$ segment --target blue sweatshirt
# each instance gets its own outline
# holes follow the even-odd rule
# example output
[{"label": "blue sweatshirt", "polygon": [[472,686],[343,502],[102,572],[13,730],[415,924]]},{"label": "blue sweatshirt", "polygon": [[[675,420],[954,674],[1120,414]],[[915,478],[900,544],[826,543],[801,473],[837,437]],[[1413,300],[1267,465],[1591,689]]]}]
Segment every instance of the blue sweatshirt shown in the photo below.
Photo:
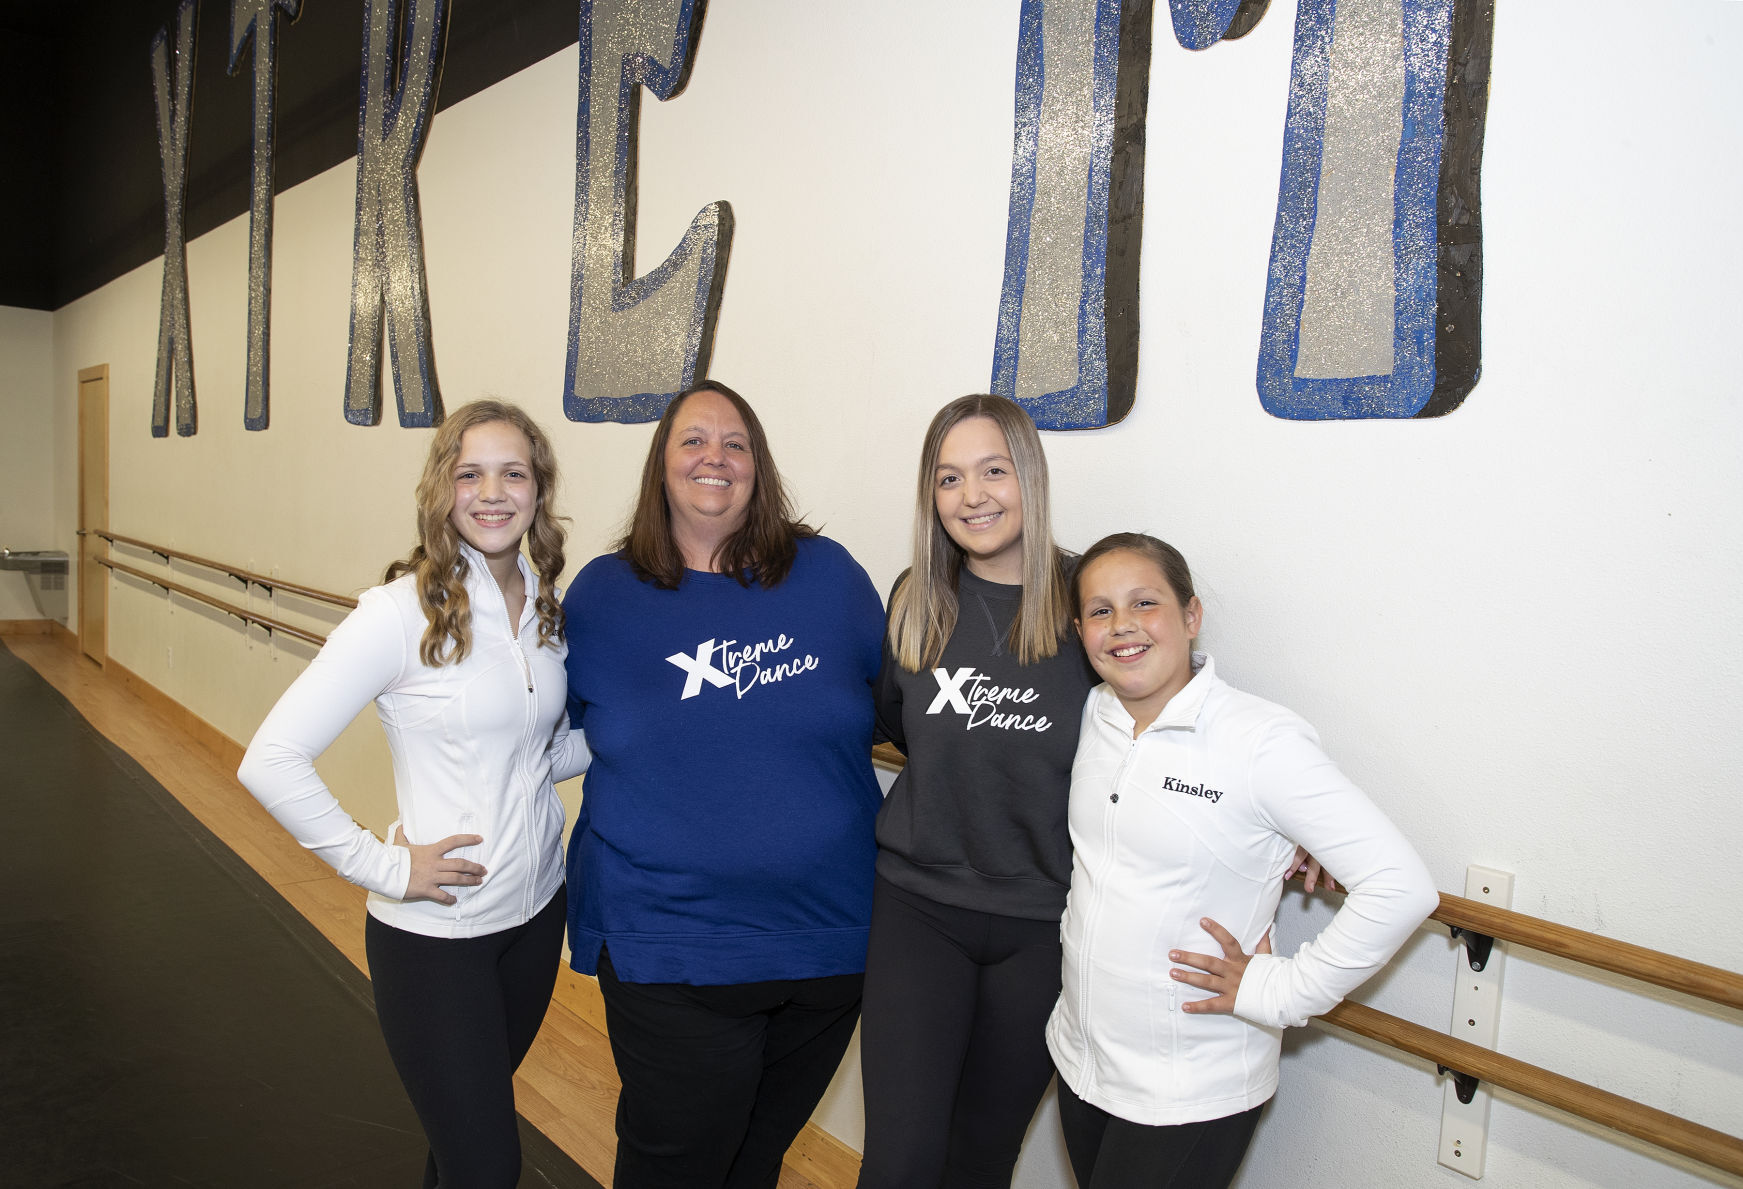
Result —
[{"label": "blue sweatshirt", "polygon": [[872,686],[880,663],[883,618],[875,587],[845,549],[826,538],[801,539],[792,572],[777,587],[743,586],[732,576],[689,571],[676,591],[641,582],[618,555],[599,556],[581,571],[566,596],[570,722],[584,731],[594,756],[568,852],[571,965],[595,974],[600,948],[608,945],[614,971],[626,982],[713,985],[846,974],[863,971],[875,856],[874,821],[882,799],[869,757],[873,728]]}]

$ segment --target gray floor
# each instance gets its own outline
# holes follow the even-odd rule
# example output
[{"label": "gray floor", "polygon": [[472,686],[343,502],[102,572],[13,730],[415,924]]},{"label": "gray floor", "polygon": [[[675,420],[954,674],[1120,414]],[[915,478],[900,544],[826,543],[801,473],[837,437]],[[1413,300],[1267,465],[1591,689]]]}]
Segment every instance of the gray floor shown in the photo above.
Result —
[{"label": "gray floor", "polygon": [[[0,929],[0,1185],[34,1189],[52,1186],[410,1187],[422,1184],[426,1145],[376,1029],[368,981],[358,970],[132,760],[102,737],[30,667],[0,647],[0,817],[7,825],[8,874]],[[598,1184],[523,1119],[524,1185],[598,1189]]]}]

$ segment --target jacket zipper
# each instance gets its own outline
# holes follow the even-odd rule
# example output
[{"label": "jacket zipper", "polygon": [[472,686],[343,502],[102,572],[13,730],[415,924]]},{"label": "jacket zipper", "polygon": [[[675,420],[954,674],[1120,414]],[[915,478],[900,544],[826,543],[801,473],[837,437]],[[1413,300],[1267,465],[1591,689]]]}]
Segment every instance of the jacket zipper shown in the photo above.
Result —
[{"label": "jacket zipper", "polygon": [[[1091,996],[1090,957],[1095,948],[1095,939],[1102,910],[1102,899],[1099,886],[1085,933],[1085,942],[1079,956],[1080,1015],[1086,1042],[1085,1063],[1086,1087],[1095,1085],[1097,1071],[1096,1050],[1091,1023]],[[1124,778],[1134,759],[1138,741],[1133,739],[1114,776],[1110,798],[1110,808],[1104,812],[1102,842],[1108,861],[1113,861],[1116,833],[1117,807]]]},{"label": "jacket zipper", "polygon": [[509,644],[520,666],[527,694],[525,722],[521,749],[515,763],[516,774],[520,778],[524,828],[522,832],[527,876],[523,886],[523,920],[532,918],[538,856],[534,853],[533,828],[532,781],[524,766],[537,716],[537,699],[533,676],[520,639],[519,626],[509,614],[505,592],[492,574],[492,580],[496,583],[508,630]]}]

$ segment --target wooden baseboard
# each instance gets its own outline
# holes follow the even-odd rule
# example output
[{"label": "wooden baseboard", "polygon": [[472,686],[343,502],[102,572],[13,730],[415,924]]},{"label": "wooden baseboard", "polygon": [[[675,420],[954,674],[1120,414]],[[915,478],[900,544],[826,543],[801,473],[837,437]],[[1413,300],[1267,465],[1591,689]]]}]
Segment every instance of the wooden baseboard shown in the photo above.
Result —
[{"label": "wooden baseboard", "polygon": [[52,619],[25,619],[23,620],[0,620],[0,636],[18,636],[49,635],[60,625]]},{"label": "wooden baseboard", "polygon": [[167,717],[190,736],[222,766],[232,771],[240,765],[246,746],[231,739],[217,728],[192,712],[179,702],[110,657],[104,667],[105,673],[152,708]]},{"label": "wooden baseboard", "polygon": [[815,1184],[845,1187],[858,1183],[862,1156],[813,1122],[808,1122],[789,1148],[783,1163]]}]

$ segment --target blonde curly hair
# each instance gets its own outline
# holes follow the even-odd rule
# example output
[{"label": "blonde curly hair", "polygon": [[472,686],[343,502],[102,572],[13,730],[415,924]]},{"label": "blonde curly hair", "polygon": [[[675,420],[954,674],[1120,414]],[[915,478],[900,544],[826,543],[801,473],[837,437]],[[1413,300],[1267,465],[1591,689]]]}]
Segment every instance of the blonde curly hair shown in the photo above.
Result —
[{"label": "blonde curly hair", "polygon": [[530,528],[525,537],[527,551],[539,579],[535,603],[541,647],[564,639],[564,617],[554,586],[565,565],[563,518],[551,512],[559,480],[553,448],[541,428],[519,406],[492,398],[469,403],[447,416],[437,431],[416,489],[417,543],[410,555],[387,566],[384,582],[412,572],[427,621],[420,648],[420,660],[430,668],[464,660],[472,647],[470,603],[464,584],[469,565],[460,550],[460,536],[451,519],[455,503],[454,471],[465,432],[476,426],[501,422],[520,430],[531,446],[530,462],[537,488],[537,500]]}]

